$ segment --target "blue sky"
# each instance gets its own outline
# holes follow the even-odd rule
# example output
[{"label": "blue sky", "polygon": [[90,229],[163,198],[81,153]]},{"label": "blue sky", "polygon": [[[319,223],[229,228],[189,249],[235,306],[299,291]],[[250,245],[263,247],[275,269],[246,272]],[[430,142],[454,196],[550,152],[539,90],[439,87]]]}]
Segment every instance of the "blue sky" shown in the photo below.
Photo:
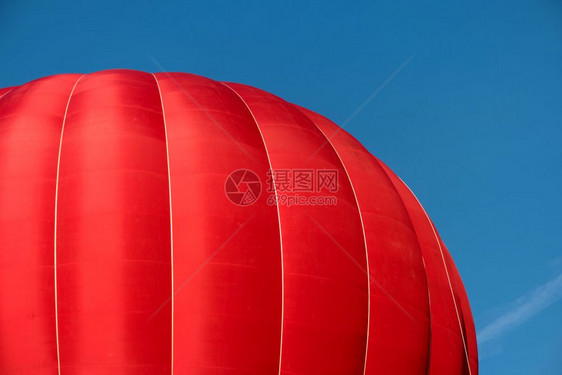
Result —
[{"label": "blue sky", "polygon": [[[377,89],[374,98],[346,125],[346,129],[395,170],[410,185],[436,223],[459,268],[469,295],[480,337],[481,374],[562,374],[562,248],[562,146],[562,4],[556,0],[527,1],[513,0],[415,2],[411,1],[324,2],[182,1],[153,5],[146,1],[123,3],[114,0],[89,2],[0,1],[0,86],[16,85],[46,75],[69,72],[88,72],[111,68],[129,68],[150,71],[160,70],[147,56],[153,56],[166,70],[191,72],[217,79],[252,84],[323,114],[341,124]],[[393,72],[413,57],[394,77]]]}]

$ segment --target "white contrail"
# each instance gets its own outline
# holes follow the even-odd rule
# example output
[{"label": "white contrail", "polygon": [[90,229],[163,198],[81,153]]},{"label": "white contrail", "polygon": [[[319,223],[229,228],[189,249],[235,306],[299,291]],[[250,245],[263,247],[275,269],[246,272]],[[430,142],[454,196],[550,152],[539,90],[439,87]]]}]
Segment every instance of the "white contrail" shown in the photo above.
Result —
[{"label": "white contrail", "polygon": [[525,294],[516,300],[514,304],[514,308],[501,316],[478,332],[478,341],[480,344],[498,338],[504,333],[510,329],[516,327],[548,307],[557,301],[562,297],[562,273],[555,278],[548,282],[538,287],[529,293]]}]

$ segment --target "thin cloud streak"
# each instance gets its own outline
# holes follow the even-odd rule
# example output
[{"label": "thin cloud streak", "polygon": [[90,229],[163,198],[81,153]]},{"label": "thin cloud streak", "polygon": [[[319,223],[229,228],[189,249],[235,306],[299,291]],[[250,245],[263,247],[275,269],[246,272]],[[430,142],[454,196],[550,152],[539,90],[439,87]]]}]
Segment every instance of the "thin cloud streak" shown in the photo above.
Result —
[{"label": "thin cloud streak", "polygon": [[499,338],[507,331],[520,325],[559,300],[562,296],[562,273],[552,280],[538,287],[531,292],[525,294],[516,300],[514,304],[514,308],[501,316],[478,332],[478,342],[481,344]]}]

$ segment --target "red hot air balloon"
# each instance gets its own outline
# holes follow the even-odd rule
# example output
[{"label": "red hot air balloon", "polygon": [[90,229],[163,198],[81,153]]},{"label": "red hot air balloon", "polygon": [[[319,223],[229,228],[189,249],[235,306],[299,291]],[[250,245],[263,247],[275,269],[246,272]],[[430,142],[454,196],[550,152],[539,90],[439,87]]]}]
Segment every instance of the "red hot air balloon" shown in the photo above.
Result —
[{"label": "red hot air balloon", "polygon": [[219,82],[191,74],[112,70],[83,75],[56,75],[0,90],[0,374],[359,374],[387,374],[476,375],[478,371],[475,330],[466,293],[454,263],[422,206],[399,178],[351,136],[325,117],[255,88],[239,84]]}]

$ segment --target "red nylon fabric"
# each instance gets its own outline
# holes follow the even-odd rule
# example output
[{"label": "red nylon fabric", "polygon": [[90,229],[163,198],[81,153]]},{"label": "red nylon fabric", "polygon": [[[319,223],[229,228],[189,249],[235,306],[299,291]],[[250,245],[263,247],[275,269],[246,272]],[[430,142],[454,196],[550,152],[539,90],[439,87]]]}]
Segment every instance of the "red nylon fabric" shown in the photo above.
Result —
[{"label": "red nylon fabric", "polygon": [[[478,374],[476,340],[469,303],[456,266],[422,207],[402,181],[352,137],[325,118],[261,90],[239,84],[218,82],[191,74],[109,70],[90,74],[49,76],[17,87],[0,89],[0,373],[5,374],[391,374]],[[269,170],[305,169],[338,171],[337,204],[289,205],[268,202],[266,177]],[[238,206],[225,193],[226,178],[238,168],[252,171],[260,178],[262,193],[253,204]],[[316,192],[298,192],[307,199]]]},{"label": "red nylon fabric", "polygon": [[70,92],[79,75],[67,75],[40,79],[14,89],[0,99],[0,299],[0,365],[2,373],[43,374],[57,374],[57,358],[54,301],[54,262],[53,258],[55,187],[59,143],[64,113]]},{"label": "red nylon fabric", "polygon": [[[450,254],[440,237],[440,242],[444,250],[444,254],[452,281],[452,285],[457,299],[457,305],[459,310],[461,325],[463,331],[467,354],[469,358],[470,373],[475,374],[478,370],[478,363],[477,346],[476,333],[473,319],[467,294],[463,284],[458,270]],[[465,372],[469,372],[467,368]]]},{"label": "red nylon fabric", "polygon": [[[447,263],[446,252],[436,231],[425,211],[408,187],[385,165],[380,162],[400,193],[416,229],[424,258],[428,283],[428,290],[430,298],[431,332],[429,367],[429,374],[463,374],[468,373],[468,364],[463,337],[460,312],[456,298],[455,288],[450,273],[450,268]],[[475,361],[478,353],[473,353]],[[474,374],[478,374],[476,368]],[[474,326],[472,328],[474,336]]]},{"label": "red nylon fabric", "polygon": [[[371,297],[369,344],[367,353],[366,374],[391,373],[425,373],[427,366],[429,331],[428,320],[429,312],[426,277],[416,234],[404,205],[394,187],[374,157],[363,149],[361,145],[347,133],[338,131],[339,127],[325,118],[312,112],[303,109],[325,134],[339,154],[354,185],[362,215],[366,235],[371,279]],[[408,270],[408,272],[395,272],[398,270]],[[363,178],[367,173],[371,178]]]},{"label": "red nylon fabric", "polygon": [[5,88],[0,88],[0,97],[1,97],[13,89],[12,87],[9,87]]}]

